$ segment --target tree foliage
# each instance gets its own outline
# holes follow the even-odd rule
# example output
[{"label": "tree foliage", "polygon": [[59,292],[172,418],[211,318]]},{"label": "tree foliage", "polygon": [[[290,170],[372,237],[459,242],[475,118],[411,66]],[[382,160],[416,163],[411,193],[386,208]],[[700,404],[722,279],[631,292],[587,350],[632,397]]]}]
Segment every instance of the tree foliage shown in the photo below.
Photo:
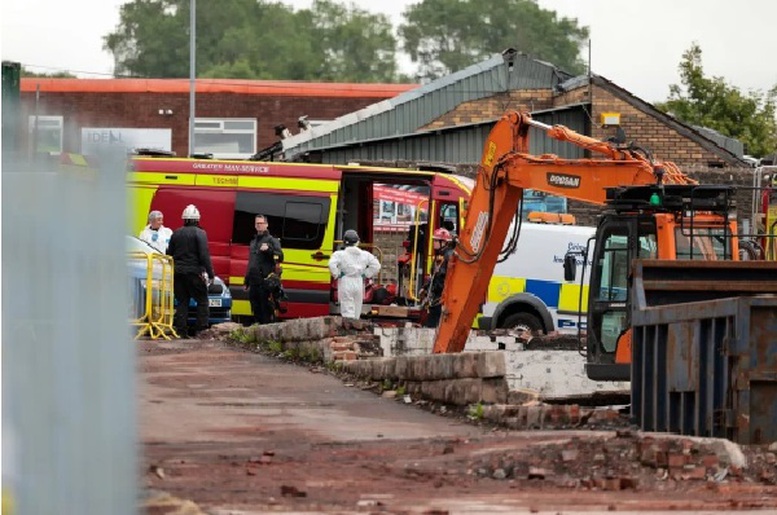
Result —
[{"label": "tree foliage", "polygon": [[767,93],[752,91],[745,94],[735,87],[730,85],[721,77],[708,77],[704,75],[702,63],[702,51],[698,43],[694,43],[684,54],[679,67],[682,86],[676,84],[670,85],[670,95],[666,102],[655,104],[658,108],[668,112],[685,123],[711,128],[729,137],[737,139],[745,145],[745,152],[758,158],[777,150],[777,122],[775,118],[775,102],[777,98],[777,85]]},{"label": "tree foliage", "polygon": [[76,78],[76,76],[68,72],[61,71],[59,72],[34,72],[29,70],[22,66],[20,72],[21,77],[48,78]]},{"label": "tree foliage", "polygon": [[547,61],[571,73],[582,73],[586,68],[580,57],[581,46],[587,41],[589,32],[587,27],[578,27],[576,19],[558,18],[555,12],[540,8],[534,0],[423,0],[419,3],[410,5],[403,14],[405,21],[398,29],[404,49],[419,66],[420,76],[427,78],[435,78],[457,71],[510,47],[536,58]]},{"label": "tree foliage", "polygon": [[[375,15],[354,6],[346,7],[330,0],[315,0],[310,9],[296,11],[284,4],[262,0],[202,0],[197,3],[196,47],[197,77],[371,82],[391,82],[398,79],[395,54],[397,46],[390,21],[385,15]],[[119,26],[104,38],[104,48],[114,55],[116,75],[151,77],[189,77],[189,0],[134,0],[121,6]]]}]

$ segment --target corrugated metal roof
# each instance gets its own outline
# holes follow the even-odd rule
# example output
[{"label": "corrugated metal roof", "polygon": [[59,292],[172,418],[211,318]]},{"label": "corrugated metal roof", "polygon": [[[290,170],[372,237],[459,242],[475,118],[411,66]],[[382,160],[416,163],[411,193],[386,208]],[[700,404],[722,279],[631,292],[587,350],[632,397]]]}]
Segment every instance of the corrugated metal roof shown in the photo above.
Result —
[{"label": "corrugated metal roof", "polygon": [[717,144],[721,147],[741,158],[744,154],[744,144],[738,140],[726,136],[713,129],[705,127],[692,125],[692,127],[703,135]]},{"label": "corrugated metal roof", "polygon": [[327,123],[282,140],[284,154],[288,160],[294,160],[296,156],[317,149],[411,133],[431,122],[465,102],[488,97],[510,90],[554,88],[561,82],[571,77],[553,65],[518,54],[513,61],[511,72],[501,54],[388,100],[381,101]]},{"label": "corrugated metal roof", "polygon": [[[309,154],[318,154],[313,160],[333,164],[364,161],[381,161],[388,162],[400,159],[404,161],[442,163],[477,164],[482,157],[483,145],[497,119],[484,122],[455,126],[356,141],[338,143],[324,148],[310,150]],[[570,106],[534,112],[531,116],[536,120],[550,125],[561,124],[581,133],[587,133],[588,119],[584,103]],[[530,128],[530,153],[537,155],[551,153],[566,158],[580,158],[585,156],[584,150],[577,146],[550,138],[540,129]]]}]

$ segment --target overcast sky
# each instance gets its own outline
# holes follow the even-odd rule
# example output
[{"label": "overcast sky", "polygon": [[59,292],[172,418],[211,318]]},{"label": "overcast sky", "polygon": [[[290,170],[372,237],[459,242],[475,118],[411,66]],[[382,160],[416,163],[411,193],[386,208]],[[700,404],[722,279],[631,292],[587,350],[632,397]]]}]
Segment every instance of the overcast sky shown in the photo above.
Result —
[{"label": "overcast sky", "polygon": [[[757,89],[765,91],[777,84],[777,0],[641,0],[538,0],[541,7],[557,11],[558,15],[578,19],[579,24],[590,27],[592,42],[592,67],[594,72],[611,80],[647,101],[653,102],[666,99],[670,83],[679,83],[678,66],[684,52],[695,40],[701,45],[704,69],[707,75],[721,76],[731,84],[744,90]],[[3,0],[0,4],[0,51],[4,60],[18,61],[35,71],[51,71],[68,70],[80,76],[109,77],[113,69],[112,56],[102,50],[102,37],[113,30],[119,22],[119,7],[125,0]],[[420,0],[354,0],[354,4],[374,12],[382,12],[390,16],[395,26],[399,24],[405,7]],[[298,8],[310,6],[312,0],[282,0]]]}]

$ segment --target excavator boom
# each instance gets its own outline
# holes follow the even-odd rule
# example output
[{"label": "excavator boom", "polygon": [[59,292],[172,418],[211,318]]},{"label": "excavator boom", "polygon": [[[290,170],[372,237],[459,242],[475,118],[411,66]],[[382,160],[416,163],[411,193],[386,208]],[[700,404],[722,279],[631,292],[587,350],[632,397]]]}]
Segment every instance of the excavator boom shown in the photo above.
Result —
[{"label": "excavator boom", "polygon": [[[633,147],[623,148],[579,134],[563,126],[550,126],[532,120],[529,114],[512,111],[505,114],[495,125],[487,139],[463,227],[460,232],[455,253],[449,265],[442,301],[443,315],[436,337],[434,353],[459,352],[464,349],[469,330],[485,294],[512,220],[521,201],[524,189],[532,189],[594,204],[606,204],[606,187],[659,184],[696,184],[671,163],[656,163]],[[531,127],[546,131],[550,137],[577,145],[593,153],[602,154],[604,158],[565,159],[552,155],[529,155],[529,131]]]}]

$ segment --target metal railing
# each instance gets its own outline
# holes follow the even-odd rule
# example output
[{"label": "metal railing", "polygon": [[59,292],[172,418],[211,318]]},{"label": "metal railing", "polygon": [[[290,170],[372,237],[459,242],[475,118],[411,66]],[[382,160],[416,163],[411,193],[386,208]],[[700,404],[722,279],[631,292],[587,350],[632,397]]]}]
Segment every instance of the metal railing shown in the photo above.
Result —
[{"label": "metal railing", "polygon": [[[173,318],[175,309],[173,284],[174,266],[172,257],[160,254],[139,252],[129,252],[128,257],[130,268],[130,288],[132,299],[130,316],[132,325],[136,328],[135,339],[147,336],[152,339],[164,338],[168,340],[179,337],[173,327]],[[132,270],[140,273],[133,274]]]}]

